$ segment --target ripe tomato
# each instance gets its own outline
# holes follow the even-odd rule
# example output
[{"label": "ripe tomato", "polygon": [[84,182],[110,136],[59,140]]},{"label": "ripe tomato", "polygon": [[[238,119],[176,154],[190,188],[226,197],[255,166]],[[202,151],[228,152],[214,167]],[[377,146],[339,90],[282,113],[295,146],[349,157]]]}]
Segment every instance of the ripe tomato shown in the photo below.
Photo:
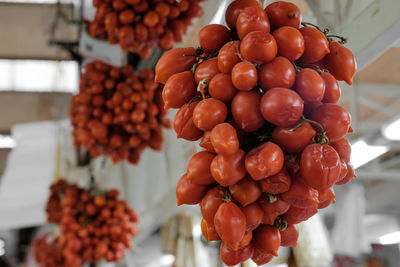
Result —
[{"label": "ripe tomato", "polygon": [[235,128],[230,124],[228,123],[222,123],[217,125],[212,129],[211,134],[211,142],[215,150],[218,154],[227,155],[233,154],[234,153],[238,150],[239,146],[239,142]]},{"label": "ripe tomato", "polygon": [[210,24],[205,26],[200,30],[200,31],[198,35],[199,42],[201,47],[205,49],[206,52],[212,52],[216,50],[224,44],[229,41],[230,37],[229,29],[222,25],[218,24]]},{"label": "ripe tomato", "polygon": [[[163,17],[165,17],[169,15],[170,9],[169,5],[165,3],[161,3],[163,2],[159,3],[158,3],[155,8],[155,11]],[[137,0],[124,0],[127,1],[135,1],[140,2]]]},{"label": "ripe tomato", "polygon": [[215,186],[215,187],[209,190],[203,198],[200,203],[200,208],[202,216],[209,226],[214,226],[214,217],[219,207],[222,203],[224,203],[223,199],[226,194],[226,189],[220,186]]},{"label": "ripe tomato", "polygon": [[240,62],[235,65],[232,70],[232,84],[238,89],[242,91],[250,91],[257,83],[257,69],[252,64],[245,62]]},{"label": "ripe tomato", "polygon": [[231,155],[217,155],[214,159],[211,164],[211,173],[214,178],[220,185],[225,186],[229,186],[235,184],[241,180],[246,174],[245,163],[244,165],[245,157],[245,152],[239,148],[238,151]]},{"label": "ripe tomato", "polygon": [[324,104],[320,102],[306,102],[308,101],[304,102],[304,110],[303,114],[306,115],[310,115],[315,112],[315,110],[320,106]]},{"label": "ripe tomato", "polygon": [[198,85],[202,80],[208,80],[208,82],[217,74],[220,72],[218,68],[217,58],[212,58],[203,62],[196,68],[195,75],[195,80]]},{"label": "ripe tomato", "polygon": [[284,127],[288,127],[292,126],[299,121],[300,117],[302,116],[304,103],[300,96],[294,91],[289,89],[283,88],[272,88],[267,91],[263,96],[260,103],[261,112],[264,118],[268,121],[278,126]]},{"label": "ripe tomato", "polygon": [[327,103],[336,103],[339,101],[341,94],[341,89],[336,79],[335,79],[333,75],[328,72],[324,72],[320,74],[325,84],[325,93],[322,102]]},{"label": "ripe tomato", "polygon": [[228,26],[231,30],[235,30],[236,28],[236,22],[241,11],[246,8],[252,6],[260,6],[260,4],[255,0],[236,0],[231,3],[226,10],[225,15],[226,22]]},{"label": "ripe tomato", "polygon": [[282,1],[278,1],[268,5],[265,9],[266,12],[270,21],[271,27],[272,29],[276,29],[283,26],[289,26],[299,29],[301,22],[301,13],[299,8],[295,4],[288,2]]},{"label": "ripe tomato", "polygon": [[272,255],[277,256],[277,251],[279,248],[281,241],[280,233],[278,229],[275,227],[266,225],[262,225],[256,229],[253,234],[253,246],[257,248],[261,251],[265,253],[272,254]]},{"label": "ripe tomato", "polygon": [[336,185],[343,185],[348,183],[351,179],[356,178],[356,177],[355,173],[353,169],[349,163],[347,163],[347,173],[345,177],[343,179],[336,182]]},{"label": "ripe tomato", "polygon": [[310,27],[303,27],[299,29],[303,36],[304,40],[304,45],[305,47],[303,55],[299,59],[300,62],[307,63],[314,63],[319,61],[325,57],[330,51],[329,47],[329,43],[327,39],[324,34],[320,31],[314,28]]},{"label": "ripe tomato", "polygon": [[297,178],[297,179],[292,180],[291,186],[289,190],[288,191],[281,194],[282,199],[290,204],[295,207],[302,208],[310,208],[308,207],[316,208],[319,202],[318,197],[318,191],[305,184],[305,183]]},{"label": "ripe tomato", "polygon": [[121,23],[122,24],[129,24],[133,23],[133,22],[135,18],[135,14],[133,10],[127,9],[125,10],[123,10],[119,15],[119,20]]},{"label": "ripe tomato", "polygon": [[239,56],[240,52],[240,41],[233,41],[226,43],[220,50],[217,57],[218,61],[218,68],[221,72],[225,73],[229,73],[233,70],[232,69],[237,63],[241,62],[241,60]]},{"label": "ripe tomato", "polygon": [[241,208],[243,213],[246,217],[246,231],[252,231],[256,229],[261,223],[263,218],[264,213],[263,211],[257,203],[253,203],[245,207]]},{"label": "ripe tomato", "polygon": [[245,166],[247,171],[253,179],[257,181],[276,174],[280,172],[283,166],[284,160],[282,151],[279,146],[271,142],[267,142],[251,150],[246,156],[245,162]]},{"label": "ripe tomato", "polygon": [[237,19],[236,23],[236,27],[238,35],[241,40],[249,33],[255,31],[259,31],[270,32],[270,28],[269,21],[267,15],[261,6],[250,6],[241,11]]},{"label": "ripe tomato", "polygon": [[313,102],[319,102],[323,99],[325,92],[325,83],[321,76],[314,69],[308,68],[304,68],[298,73],[296,77],[295,88],[298,93],[304,101]]},{"label": "ripe tomato", "polygon": [[211,173],[210,168],[211,163],[215,156],[214,154],[205,151],[201,151],[193,155],[189,161],[187,167],[187,179],[192,180],[196,183],[199,184],[210,184],[215,182],[215,181],[212,177]]},{"label": "ripe tomato", "polygon": [[238,92],[235,96],[232,101],[231,109],[233,117],[235,121],[240,128],[241,129],[246,132],[251,132],[260,129],[264,125],[265,121],[261,113],[260,108],[260,102],[261,96],[260,92],[256,91],[257,90],[253,90],[248,92]]},{"label": "ripe tomato", "polygon": [[187,204],[191,205],[199,203],[207,192],[208,190],[208,186],[204,185],[199,185],[195,183],[191,180],[187,179],[186,174],[184,174],[179,181],[176,187],[177,206],[178,205],[179,206],[183,204]]},{"label": "ripe tomato", "polygon": [[210,226],[204,219],[202,219],[201,224],[201,230],[203,235],[206,240],[206,241],[210,242],[211,241],[215,241],[220,240],[220,238],[217,233],[214,226]]},{"label": "ripe tomato", "polygon": [[239,249],[239,243],[243,238],[245,234],[246,226],[246,217],[237,205],[232,202],[222,203],[219,207],[214,217],[214,225],[216,230],[222,241],[235,251]]},{"label": "ripe tomato", "polygon": [[156,65],[155,70],[156,75],[155,76],[155,81],[160,83],[165,84],[168,79],[171,75],[185,71],[190,69],[196,62],[196,51],[192,46],[187,48],[175,48],[170,50],[163,54],[163,55],[159,60]]},{"label": "ripe tomato", "polygon": [[283,151],[291,153],[295,153],[303,151],[306,146],[312,143],[312,139],[316,134],[316,132],[309,122],[303,122],[300,126],[293,130],[289,128],[279,127],[275,127],[272,133],[272,137],[275,142],[283,149]]},{"label": "ripe tomato", "polygon": [[231,102],[237,91],[232,82],[231,75],[224,73],[218,73],[213,77],[209,83],[208,87],[208,91],[211,97],[218,99],[227,104]]},{"label": "ripe tomato", "polygon": [[253,249],[252,245],[245,246],[238,249],[236,251],[231,249],[225,242],[222,242],[220,248],[220,256],[222,260],[225,264],[229,266],[233,266],[245,261],[251,257],[253,253]]},{"label": "ripe tomato", "polygon": [[336,151],[341,159],[344,160],[347,164],[350,160],[351,150],[351,146],[349,142],[346,138],[342,138],[334,142],[331,142],[330,144]]},{"label": "ripe tomato", "polygon": [[193,75],[191,71],[184,71],[184,72],[173,74],[167,81],[164,87],[162,92],[162,96],[164,101],[164,109],[175,108],[180,108],[183,104],[188,103],[190,99],[194,97],[196,92],[196,84]]},{"label": "ripe tomato", "polygon": [[99,122],[95,122],[90,129],[91,133],[93,137],[99,140],[107,138],[108,134],[108,130],[107,126]]},{"label": "ripe tomato", "polygon": [[297,226],[293,224],[290,224],[285,231],[280,231],[281,239],[281,246],[288,247],[296,247],[299,234],[298,231]]},{"label": "ripe tomato", "polygon": [[143,19],[143,23],[148,27],[153,27],[157,25],[160,20],[160,17],[158,13],[154,11],[149,11],[144,15]]},{"label": "ripe tomato", "polygon": [[280,198],[278,196],[278,198],[275,202],[271,203],[269,203],[265,200],[261,200],[259,203],[260,207],[262,208],[263,212],[262,224],[274,225],[275,220],[278,216],[283,214],[286,213],[290,206],[290,204],[284,201]]},{"label": "ripe tomato", "polygon": [[275,39],[277,43],[278,51],[278,55],[286,58],[291,61],[294,61],[300,58],[304,52],[304,39],[300,31],[293,27],[288,26],[284,26],[275,30],[272,34]]},{"label": "ripe tomato", "polygon": [[247,231],[245,234],[245,235],[241,241],[239,245],[239,249],[240,248],[247,246],[251,243],[252,237],[252,231]]},{"label": "ripe tomato", "polygon": [[213,146],[212,147],[211,138],[211,132],[209,131],[205,131],[200,141],[200,143],[199,145],[207,151],[212,153],[216,153],[216,152]]},{"label": "ripe tomato", "polygon": [[259,266],[263,265],[269,262],[273,259],[274,256],[271,254],[265,253],[260,250],[259,249],[254,247],[254,251],[252,257],[251,256],[252,261],[256,263]]},{"label": "ripe tomato", "polygon": [[289,189],[291,185],[291,179],[286,169],[284,167],[280,172],[274,175],[268,177],[264,179],[260,180],[260,185],[265,193],[276,194],[283,193],[289,190]]},{"label": "ripe tomato", "polygon": [[335,194],[332,188],[330,188],[322,192],[321,190],[319,193],[319,200],[318,209],[322,209],[325,208],[331,204],[336,203],[335,198]]},{"label": "ripe tomato", "polygon": [[344,160],[340,159],[340,171],[339,178],[336,180],[339,181],[341,180],[344,179],[347,174],[348,169],[347,168],[347,164]]},{"label": "ripe tomato", "polygon": [[213,127],[220,123],[224,122],[227,116],[227,108],[225,104],[221,101],[217,99],[213,98],[209,98],[201,101],[196,106],[193,111],[193,121],[195,126],[200,129],[205,131],[209,131],[213,129]]},{"label": "ripe tomato", "polygon": [[174,129],[177,134],[177,138],[182,138],[189,141],[195,141],[201,138],[203,134],[203,131],[202,131],[195,126],[193,120],[193,112],[196,106],[199,102],[192,102],[188,108],[188,104],[184,104],[179,110],[176,115],[174,119],[173,125]]},{"label": "ripe tomato", "polygon": [[357,66],[355,58],[352,52],[347,48],[343,46],[337,42],[330,42],[329,45],[330,52],[324,59],[324,63],[327,68],[332,75],[338,80],[344,81],[350,85],[352,84],[352,80],[354,75],[356,71]]},{"label": "ripe tomato", "polygon": [[297,224],[303,221],[307,220],[318,212],[317,208],[316,207],[302,208],[291,206],[284,216],[284,220],[290,225],[293,224]]},{"label": "ripe tomato", "polygon": [[292,88],[295,82],[296,73],[294,68],[291,62],[286,58],[278,56],[268,63],[262,65],[259,70],[258,82],[260,87],[265,91],[271,88],[277,87],[286,88]]},{"label": "ripe tomato", "polygon": [[247,34],[242,40],[240,46],[240,52],[243,58],[249,62],[257,64],[266,63],[270,61],[276,57],[277,53],[277,44],[273,36],[267,32],[263,31],[254,31]]},{"label": "ripe tomato", "polygon": [[247,176],[241,180],[237,183],[230,186],[229,190],[233,198],[237,201],[244,207],[256,201],[262,194],[262,192],[257,183],[248,176]]},{"label": "ripe tomato", "polygon": [[327,103],[320,106],[315,110],[311,116],[311,120],[313,120],[321,124],[325,131],[328,138],[330,142],[334,142],[344,137],[348,131],[350,126],[351,120],[350,114],[347,110],[340,106],[336,104],[331,103]]}]

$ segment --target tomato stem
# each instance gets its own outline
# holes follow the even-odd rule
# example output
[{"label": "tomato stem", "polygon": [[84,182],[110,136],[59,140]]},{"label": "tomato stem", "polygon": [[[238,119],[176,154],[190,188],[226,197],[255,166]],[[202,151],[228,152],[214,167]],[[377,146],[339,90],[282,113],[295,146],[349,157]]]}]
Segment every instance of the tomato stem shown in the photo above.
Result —
[{"label": "tomato stem", "polygon": [[331,38],[337,38],[340,40],[338,41],[340,44],[344,44],[347,43],[347,38],[341,36],[335,35],[326,35],[326,38],[327,36],[329,42],[335,41]]},{"label": "tomato stem", "polygon": [[324,72],[324,70],[319,67],[319,66],[315,64],[305,63],[297,63],[297,67],[298,66],[301,68],[306,67],[310,67],[314,69],[320,74]]},{"label": "tomato stem", "polygon": [[189,101],[187,105],[188,109],[190,107],[191,103],[198,101],[201,101],[202,99],[200,95],[196,95],[198,96],[195,96],[191,99]]},{"label": "tomato stem", "polygon": [[300,72],[303,68],[297,64],[293,62],[292,63],[292,64],[296,72],[296,74]]},{"label": "tomato stem", "polygon": [[229,191],[229,189],[227,189],[225,194],[222,199],[225,203],[229,203],[231,200],[231,195]]},{"label": "tomato stem", "polygon": [[326,132],[321,124],[315,121],[305,118],[303,114],[302,119],[303,121],[308,122],[312,124],[317,126],[320,130],[313,138],[313,142],[316,143],[323,145],[324,144],[329,144],[329,140],[327,136],[326,137]]},{"label": "tomato stem", "polygon": [[329,32],[329,29],[328,28],[324,28],[323,30],[318,26],[312,23],[306,22],[302,22],[301,24],[302,26],[307,27],[311,26],[315,28],[320,31],[325,35]]},{"label": "tomato stem", "polygon": [[268,203],[273,203],[277,201],[277,196],[269,193],[267,193],[268,201]]},{"label": "tomato stem", "polygon": [[201,93],[203,101],[205,98],[206,100],[205,91],[207,89],[208,85],[208,80],[206,79],[204,79],[200,81],[197,88],[200,93]]},{"label": "tomato stem", "polygon": [[287,222],[286,222],[282,216],[280,216],[275,220],[274,225],[276,227],[281,231],[285,231],[288,227],[289,226]]}]

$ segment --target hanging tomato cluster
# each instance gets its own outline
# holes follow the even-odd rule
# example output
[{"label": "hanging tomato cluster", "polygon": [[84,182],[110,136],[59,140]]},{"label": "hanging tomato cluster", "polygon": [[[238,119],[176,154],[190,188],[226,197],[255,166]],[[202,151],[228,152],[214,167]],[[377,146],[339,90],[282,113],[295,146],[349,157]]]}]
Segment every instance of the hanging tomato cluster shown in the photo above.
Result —
[{"label": "hanging tomato cluster", "polygon": [[112,161],[116,163],[122,160],[127,160],[133,164],[137,164],[144,149],[149,146],[155,150],[161,150],[163,141],[162,126],[169,127],[169,122],[165,115],[161,93],[162,89],[154,80],[154,71],[149,69],[142,69],[137,76],[133,72],[133,67],[128,65],[121,68],[113,67],[100,62],[94,62],[86,65],[80,80],[80,93],[73,97],[70,110],[71,121],[74,128],[72,134],[76,146],[84,146],[90,153],[93,158],[105,154],[109,155]]},{"label": "hanging tomato cluster", "polygon": [[108,39],[110,44],[120,44],[122,51],[132,51],[137,53],[143,58],[149,58],[153,48],[157,46],[164,50],[172,49],[175,42],[181,42],[184,35],[191,24],[193,18],[200,17],[203,11],[199,3],[203,0],[183,0],[181,1],[171,0],[93,0],[93,4],[97,9],[94,20],[89,25],[89,34],[93,37],[103,39]]},{"label": "hanging tomato cluster", "polygon": [[[136,236],[138,232],[137,225],[139,218],[135,211],[127,205],[126,200],[118,200],[119,194],[118,190],[110,190],[104,193],[96,193],[91,190],[87,190],[76,185],[68,185],[65,180],[61,180],[51,186],[51,194],[46,209],[48,217],[48,221],[59,225],[61,235],[47,245],[51,248],[55,247],[62,252],[57,251],[57,255],[61,254],[63,261],[67,262],[65,266],[73,266],[80,267],[83,262],[78,262],[78,258],[87,263],[96,263],[104,259],[110,262],[117,262],[125,257],[125,249],[132,248],[131,239]],[[54,266],[43,263],[42,266]],[[39,244],[44,244],[43,240],[39,242]]]},{"label": "hanging tomato cluster", "polygon": [[164,84],[163,97],[166,108],[179,108],[173,125],[178,137],[191,141],[199,140],[203,151],[198,152],[189,161],[186,172],[177,184],[176,191],[178,204],[200,204],[202,216],[202,233],[208,241],[221,240],[220,256],[227,265],[235,265],[250,258],[259,265],[269,262],[281,246],[296,246],[298,235],[296,224],[306,220],[335,201],[332,185],[345,184],[355,177],[353,169],[349,164],[351,148],[344,136],[350,130],[350,113],[336,103],[340,97],[340,88],[337,80],[343,80],[350,84],[356,69],[354,57],[350,50],[332,40],[341,37],[329,35],[315,26],[301,22],[301,14],[297,5],[279,0],[267,6],[264,10],[256,0],[236,0],[230,4],[225,13],[225,18],[230,30],[226,26],[213,24],[203,27],[199,33],[200,48],[176,48],[165,53],[156,66],[156,81]]}]

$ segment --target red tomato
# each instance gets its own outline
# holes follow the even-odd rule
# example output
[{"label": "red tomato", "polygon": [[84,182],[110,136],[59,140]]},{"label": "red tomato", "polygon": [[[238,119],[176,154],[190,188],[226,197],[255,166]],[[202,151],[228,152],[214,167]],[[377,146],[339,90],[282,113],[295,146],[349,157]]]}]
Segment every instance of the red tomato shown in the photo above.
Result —
[{"label": "red tomato", "polygon": [[293,224],[297,224],[303,221],[307,220],[318,212],[317,208],[316,207],[304,208],[300,208],[292,206],[291,206],[284,216],[284,220],[290,225]]},{"label": "red tomato", "polygon": [[299,59],[300,62],[309,63],[314,63],[319,61],[325,57],[330,52],[329,43],[327,39],[324,34],[320,31],[314,28],[310,27],[303,27],[299,29],[303,36],[304,40],[304,45],[305,47],[303,55]]},{"label": "red tomato", "polygon": [[195,79],[197,84],[198,84],[203,80],[205,80],[210,81],[215,75],[219,73],[217,58],[216,57],[207,60],[203,62],[196,68],[195,75]]},{"label": "red tomato", "polygon": [[240,39],[242,39],[249,33],[255,31],[259,31],[270,32],[270,27],[268,18],[266,14],[261,6],[250,6],[241,11],[237,18],[236,25],[237,32]]},{"label": "red tomato", "polygon": [[252,231],[254,230],[260,225],[263,218],[264,213],[263,211],[257,203],[253,203],[243,208],[242,209],[241,207],[242,211],[246,217],[246,231]]},{"label": "red tomato", "polygon": [[325,83],[321,76],[314,69],[308,68],[304,68],[297,74],[295,88],[298,93],[304,101],[315,102],[319,102],[323,99],[325,92]]},{"label": "red tomato", "polygon": [[211,132],[209,131],[205,131],[207,132],[204,132],[202,139],[201,137],[200,146],[202,147],[207,151],[212,153],[216,153],[215,149],[214,148],[212,145],[211,140]]},{"label": "red tomato", "polygon": [[250,91],[257,83],[257,69],[252,64],[245,62],[240,62],[235,65],[232,70],[232,84],[238,89],[242,91]]},{"label": "red tomato", "polygon": [[211,134],[211,142],[215,150],[218,154],[227,155],[229,155],[235,153],[239,148],[239,142],[235,128],[230,124],[228,123],[222,123],[217,125],[212,129]]},{"label": "red tomato", "polygon": [[335,194],[332,188],[330,188],[322,192],[321,190],[319,193],[319,200],[318,209],[322,209],[325,208],[331,204],[336,203],[335,198]]},{"label": "red tomato", "polygon": [[240,248],[247,246],[251,243],[252,237],[252,231],[249,231],[245,233],[245,235],[241,241],[239,245],[239,249]]},{"label": "red tomato", "polygon": [[218,99],[227,104],[231,102],[237,91],[237,90],[234,86],[231,79],[231,75],[224,73],[218,73],[213,77],[209,83],[208,87],[208,91],[211,97]]},{"label": "red tomato", "polygon": [[293,179],[289,191],[285,192],[281,195],[282,199],[290,204],[295,207],[302,208],[316,208],[319,202],[318,197],[318,191],[305,184],[304,182],[298,179]]},{"label": "red tomato", "polygon": [[255,0],[236,0],[231,3],[226,10],[225,15],[226,22],[229,28],[233,30],[237,29],[236,28],[236,22],[241,11],[246,8],[252,6],[258,6],[259,8],[260,4]]},{"label": "red tomato", "polygon": [[298,236],[299,236],[298,230],[296,225],[290,224],[285,231],[280,231],[281,239],[281,246],[288,247],[296,247],[297,245]]},{"label": "red tomato", "polygon": [[192,102],[188,108],[188,104],[184,104],[179,110],[176,115],[174,119],[173,125],[174,129],[177,134],[177,138],[182,138],[189,141],[195,141],[201,138],[203,134],[203,131],[202,131],[195,126],[193,120],[193,112],[196,106],[199,102]]},{"label": "red tomato", "polygon": [[119,20],[121,23],[122,24],[129,24],[133,23],[134,19],[135,19],[135,15],[134,11],[133,11],[129,9],[125,9],[127,10],[123,10],[119,15]]},{"label": "red tomato", "polygon": [[272,88],[267,91],[263,96],[260,103],[261,111],[264,118],[268,121],[278,126],[284,127],[288,127],[292,126],[299,121],[300,117],[302,116],[304,103],[300,96],[292,90],[284,88]]},{"label": "red tomato", "polygon": [[336,185],[343,185],[348,183],[351,179],[356,178],[356,177],[355,173],[353,169],[349,163],[347,163],[347,173],[345,177],[343,179],[336,182]]},{"label": "red tomato", "polygon": [[260,105],[261,93],[255,90],[247,92],[238,92],[235,96],[232,101],[231,109],[233,117],[235,121],[242,130],[246,132],[250,132],[255,131],[259,129],[264,125],[265,121],[261,113],[260,109]]},{"label": "red tomato", "polygon": [[325,83],[325,94],[323,98],[322,102],[327,103],[336,103],[339,101],[341,94],[341,89],[337,81],[334,77],[333,75],[328,72],[322,72],[321,76]]},{"label": "red tomato", "polygon": [[321,124],[325,131],[328,138],[330,142],[334,142],[344,137],[348,131],[349,127],[350,127],[351,119],[350,115],[348,111],[342,107],[336,104],[331,103],[327,103],[318,107],[311,116],[311,120],[313,120]]},{"label": "red tomato", "polygon": [[127,7],[126,3],[122,0],[113,0],[112,3],[113,8],[118,11],[123,10]]},{"label": "red tomato", "polygon": [[244,162],[245,158],[245,152],[240,149],[232,155],[217,155],[214,159],[211,164],[211,173],[214,178],[220,185],[225,186],[229,186],[237,183],[246,175],[246,171]]},{"label": "red tomato", "polygon": [[348,169],[347,168],[347,164],[344,160],[340,159],[340,171],[339,178],[336,180],[339,181],[341,180],[344,179],[347,174]]},{"label": "red tomato", "polygon": [[284,160],[282,151],[279,146],[271,142],[267,142],[253,149],[247,153],[245,161],[245,166],[247,171],[253,179],[257,181],[276,174],[280,172],[283,166]]},{"label": "red tomato", "polygon": [[304,51],[304,39],[300,31],[293,27],[288,26],[284,26],[277,29],[273,32],[273,36],[277,43],[278,51],[278,55],[286,58],[291,61],[295,61],[301,57]]},{"label": "red tomato", "polygon": [[200,203],[203,197],[207,192],[208,188],[208,186],[203,185],[199,185],[195,183],[191,180],[187,179],[186,174],[184,174],[179,181],[176,187],[176,191],[177,203],[178,206],[185,204],[191,205]]},{"label": "red tomato", "polygon": [[257,64],[265,63],[269,62],[276,57],[277,53],[277,44],[273,36],[267,32],[261,31],[254,31],[247,34],[242,40],[240,46],[240,52],[242,57],[246,60],[252,63]]},{"label": "red tomato", "polygon": [[278,198],[275,202],[271,203],[266,202],[268,201],[261,200],[259,203],[260,207],[262,208],[263,212],[262,224],[274,225],[275,220],[278,216],[283,214],[286,213],[290,206],[290,204],[284,201],[280,198]]},{"label": "red tomato", "polygon": [[268,177],[264,179],[260,180],[260,185],[265,193],[276,194],[283,193],[289,190],[289,189],[291,185],[291,179],[286,169],[283,168],[280,172],[274,175]]},{"label": "red tomato", "polygon": [[233,266],[245,261],[251,257],[253,253],[253,249],[252,245],[250,245],[237,249],[239,250],[234,250],[230,249],[228,245],[223,242],[222,241],[220,248],[220,256],[222,260],[225,264],[229,266]]},{"label": "red tomato", "polygon": [[259,266],[263,265],[269,262],[273,259],[274,256],[271,254],[265,253],[260,250],[256,248],[254,248],[253,256],[251,257],[252,261],[256,263]]},{"label": "red tomato", "polygon": [[187,48],[175,48],[170,50],[163,54],[157,63],[155,70],[156,75],[155,77],[155,81],[160,83],[165,84],[169,77],[176,73],[179,73],[190,69],[196,62],[196,51],[192,46]]},{"label": "red tomato", "polygon": [[226,194],[226,189],[220,186],[215,186],[215,187],[209,190],[203,198],[200,203],[200,207],[202,216],[209,226],[214,226],[214,217],[219,207],[222,203],[224,203],[223,199]]},{"label": "red tomato", "polygon": [[225,73],[229,73],[233,70],[232,69],[237,63],[241,62],[241,60],[239,56],[240,52],[239,45],[240,47],[240,41],[233,41],[226,43],[220,50],[217,57],[218,61],[218,68],[221,72]]},{"label": "red tomato", "polygon": [[212,52],[216,50],[224,44],[229,41],[230,37],[229,29],[222,25],[216,24],[210,24],[205,26],[204,26],[200,31],[198,35],[200,46],[205,49],[206,52]]},{"label": "red tomato", "polygon": [[214,154],[205,151],[201,151],[193,155],[189,161],[187,167],[187,179],[192,180],[196,183],[199,184],[210,184],[215,182],[215,181],[212,177],[211,173],[210,168],[211,163],[215,156]]},{"label": "red tomato", "polygon": [[184,72],[173,74],[167,81],[164,87],[162,92],[162,96],[164,101],[164,109],[175,108],[179,108],[186,103],[195,96],[196,90],[196,84],[193,75],[191,71],[184,71]]},{"label": "red tomato", "polygon": [[257,248],[261,251],[265,253],[271,254],[275,256],[278,256],[277,251],[279,248],[281,241],[280,233],[279,231],[276,227],[264,225],[262,225],[256,229],[253,234],[253,246]]},{"label": "red tomato", "polygon": [[160,19],[160,17],[158,13],[154,11],[149,11],[144,15],[143,19],[143,23],[148,27],[153,27],[157,25]]},{"label": "red tomato", "polygon": [[224,122],[227,116],[227,108],[225,104],[221,101],[214,98],[209,98],[201,101],[199,103],[194,109],[193,114],[193,121],[195,126],[200,129],[205,131],[209,131],[213,129],[217,124]]},{"label": "red tomato", "polygon": [[[158,3],[155,8],[155,11],[163,17],[165,17],[169,15],[170,9],[169,5],[165,3],[161,3],[163,2],[159,3]],[[138,0],[127,0],[129,1],[136,1]],[[126,1],[128,1],[126,0],[124,0]]]},{"label": "red tomato", "polygon": [[211,241],[215,241],[220,240],[220,238],[215,230],[215,227],[211,226],[210,227],[204,219],[202,219],[201,224],[201,230],[203,235],[206,240],[206,241],[210,242]]},{"label": "red tomato", "polygon": [[347,48],[343,46],[337,42],[330,42],[329,45],[330,52],[324,59],[324,63],[327,68],[332,75],[338,80],[344,81],[350,85],[352,84],[352,80],[354,75],[356,71],[357,65],[353,53]]},{"label": "red tomato", "polygon": [[258,82],[260,87],[265,91],[271,88],[277,87],[286,88],[292,88],[295,82],[296,73],[294,68],[291,62],[286,58],[278,56],[268,63],[262,65],[259,70]]},{"label": "red tomato", "polygon": [[315,110],[320,106],[324,104],[320,102],[304,102],[304,110],[303,114],[305,115],[309,115],[315,112]]},{"label": "red tomato", "polygon": [[299,29],[301,22],[301,13],[299,8],[295,4],[288,2],[282,1],[278,1],[268,5],[265,9],[266,12],[270,21],[271,27],[272,29],[276,29],[283,26],[289,26]]},{"label": "red tomato", "polygon": [[246,217],[237,205],[232,202],[222,203],[219,207],[214,217],[214,222],[215,228],[222,241],[235,251],[239,249],[240,240],[241,241],[245,235],[246,225]]},{"label": "red tomato", "polygon": [[312,139],[316,134],[316,132],[309,122],[303,122],[300,126],[293,130],[290,128],[279,127],[275,127],[272,133],[272,137],[275,142],[281,147],[283,151],[291,153],[302,152],[306,146],[312,143]]},{"label": "red tomato", "polygon": [[230,186],[229,190],[233,198],[237,201],[244,207],[256,201],[262,194],[262,192],[257,183],[249,177],[247,176],[241,180],[237,183]]},{"label": "red tomato", "polygon": [[346,138],[342,138],[334,142],[331,142],[330,144],[336,151],[341,159],[345,161],[347,164],[350,160],[351,156],[351,146],[349,142]]}]

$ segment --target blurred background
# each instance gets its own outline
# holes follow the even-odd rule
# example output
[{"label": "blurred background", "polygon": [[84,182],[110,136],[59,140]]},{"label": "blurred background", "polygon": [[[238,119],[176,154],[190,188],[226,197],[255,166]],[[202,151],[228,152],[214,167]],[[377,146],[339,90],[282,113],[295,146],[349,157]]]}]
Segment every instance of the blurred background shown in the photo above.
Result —
[{"label": "blurred background", "polygon": [[[161,52],[156,49],[148,61],[140,61],[133,55],[121,51],[119,47],[91,38],[79,22],[81,18],[92,20],[95,12],[90,0],[0,0],[0,257],[0,266],[36,266],[30,252],[30,242],[38,233],[53,226],[46,225],[45,205],[48,195],[48,188],[54,180],[55,173],[72,181],[79,181],[83,186],[89,182],[87,167],[76,167],[77,157],[72,140],[68,113],[71,96],[79,91],[79,77],[82,66],[93,59],[100,59],[116,65],[134,63],[138,68],[153,67]],[[341,104],[351,112],[353,133],[349,137],[352,144],[352,163],[356,170],[357,178],[344,187],[335,189],[337,203],[301,225],[298,248],[284,250],[268,266],[400,266],[400,12],[400,0],[291,0],[302,9],[303,21],[312,22],[348,38],[348,46],[356,56],[358,67],[353,86],[340,83],[342,90]],[[145,151],[138,167],[124,162],[115,165],[108,160],[94,160],[94,166],[105,164],[96,173],[101,189],[117,188],[141,217],[139,236],[134,241],[134,248],[118,266],[160,267],[165,266],[205,267],[224,266],[219,260],[217,247],[201,239],[199,212],[197,207],[176,207],[175,186],[185,169],[189,158],[197,148],[188,142],[177,140],[173,131],[164,129],[165,140],[162,152]],[[197,33],[201,27],[210,23],[224,23],[224,11],[231,0],[209,0],[202,3],[204,14],[191,26],[180,47],[197,46]],[[97,266],[115,266],[102,263]],[[242,266],[254,266],[248,262]],[[274,1],[263,1],[265,5]]]}]

